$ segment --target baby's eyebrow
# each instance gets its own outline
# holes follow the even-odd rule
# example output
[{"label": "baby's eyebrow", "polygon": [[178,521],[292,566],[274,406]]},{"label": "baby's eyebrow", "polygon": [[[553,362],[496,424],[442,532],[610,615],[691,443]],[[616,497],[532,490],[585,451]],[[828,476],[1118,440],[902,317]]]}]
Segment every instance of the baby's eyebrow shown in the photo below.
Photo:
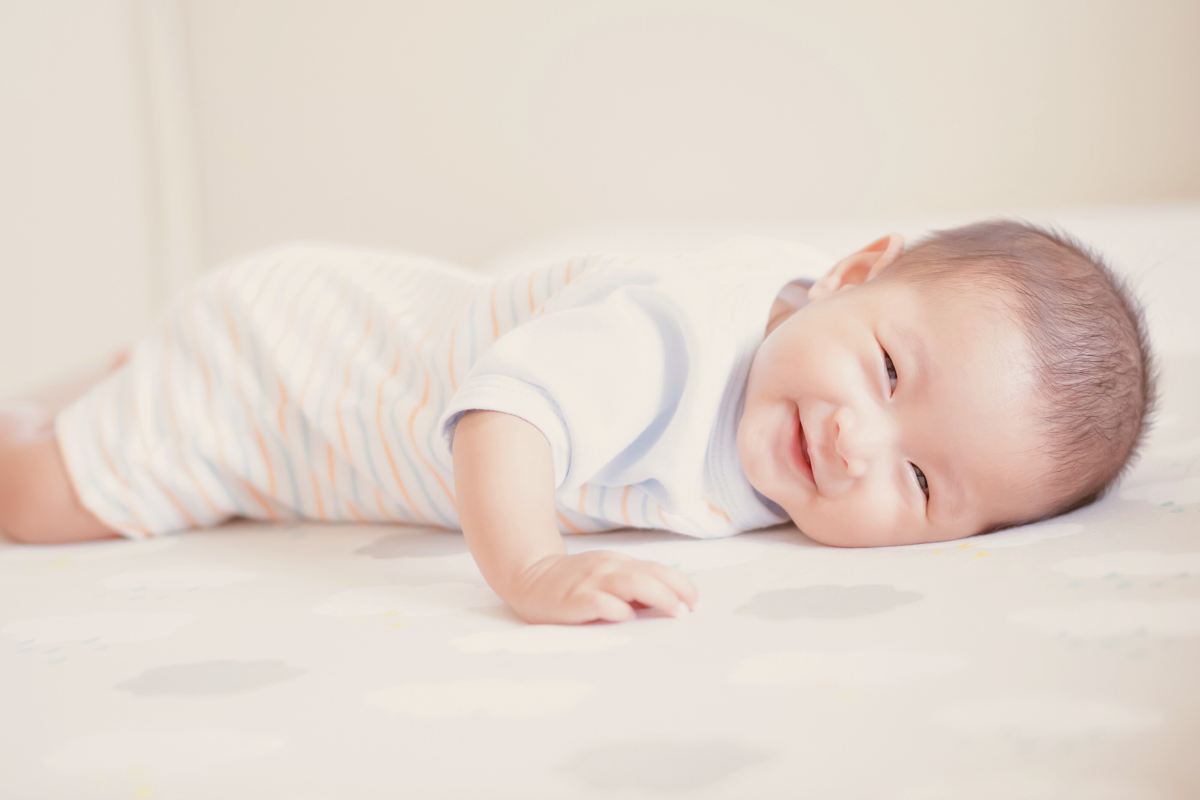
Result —
[{"label": "baby's eyebrow", "polygon": [[903,323],[894,322],[892,326],[896,334],[900,339],[905,349],[911,356],[911,362],[915,367],[918,377],[922,377],[928,374],[928,366],[929,362],[928,353],[924,339],[916,329]]}]

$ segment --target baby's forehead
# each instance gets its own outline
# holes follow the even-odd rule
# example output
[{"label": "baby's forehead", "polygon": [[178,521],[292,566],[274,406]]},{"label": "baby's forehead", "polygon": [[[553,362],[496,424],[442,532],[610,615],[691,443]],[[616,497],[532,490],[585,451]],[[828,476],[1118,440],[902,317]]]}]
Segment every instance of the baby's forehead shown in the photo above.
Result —
[{"label": "baby's forehead", "polygon": [[1033,341],[1026,321],[1007,294],[960,281],[931,285],[923,283],[898,281],[885,284],[881,288],[888,293],[880,309],[880,327],[893,334],[925,361],[949,358],[956,355],[970,359],[991,358],[995,367],[1006,366],[1024,373],[1032,368]]}]

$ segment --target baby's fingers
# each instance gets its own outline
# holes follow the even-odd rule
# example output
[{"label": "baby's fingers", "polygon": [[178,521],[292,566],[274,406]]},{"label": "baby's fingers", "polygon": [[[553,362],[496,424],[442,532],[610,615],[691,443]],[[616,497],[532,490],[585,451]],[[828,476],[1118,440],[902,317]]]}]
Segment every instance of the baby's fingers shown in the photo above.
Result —
[{"label": "baby's fingers", "polygon": [[621,571],[606,576],[601,588],[627,603],[637,602],[645,606],[658,608],[671,615],[677,616],[688,611],[690,607],[680,597],[672,587],[655,576],[642,571]]},{"label": "baby's fingers", "polygon": [[638,568],[656,578],[673,590],[678,597],[688,606],[689,610],[695,610],[699,599],[699,593],[693,582],[684,574],[677,570],[658,563],[656,562],[637,562]]},{"label": "baby's fingers", "polygon": [[611,622],[622,622],[632,619],[635,615],[634,609],[626,602],[614,595],[603,591],[598,591],[592,602],[592,608],[594,615],[593,619]]}]

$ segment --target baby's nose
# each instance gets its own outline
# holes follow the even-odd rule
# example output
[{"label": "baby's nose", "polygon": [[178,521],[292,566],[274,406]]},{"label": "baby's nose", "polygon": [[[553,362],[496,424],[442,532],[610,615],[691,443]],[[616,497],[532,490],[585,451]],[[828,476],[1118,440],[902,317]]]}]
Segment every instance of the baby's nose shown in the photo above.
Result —
[{"label": "baby's nose", "polygon": [[833,415],[835,434],[834,444],[835,450],[844,462],[847,475],[852,478],[859,478],[866,473],[870,458],[884,449],[886,436],[877,420],[868,420],[848,407],[841,407]]}]

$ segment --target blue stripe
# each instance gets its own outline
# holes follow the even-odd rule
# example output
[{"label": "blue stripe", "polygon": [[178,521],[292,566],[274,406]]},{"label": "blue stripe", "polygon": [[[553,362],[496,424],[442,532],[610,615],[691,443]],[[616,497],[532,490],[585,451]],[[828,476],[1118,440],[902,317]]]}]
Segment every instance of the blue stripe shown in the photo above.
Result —
[{"label": "blue stripe", "polygon": [[351,468],[349,471],[351,493],[360,508],[365,508],[361,501],[361,496],[358,487],[357,470]]},{"label": "blue stripe", "polygon": [[[409,473],[420,487],[435,517],[444,517],[442,511],[434,501],[422,477],[424,466],[418,467],[408,449],[407,425],[403,432],[396,420],[396,414],[407,399],[409,407],[415,408],[418,389],[415,384],[416,373],[421,357],[419,348],[406,358],[401,352],[401,359],[404,363],[404,373],[396,376],[403,390],[391,406],[390,420],[392,431],[391,438],[408,469]],[[441,274],[425,266],[413,289],[413,300],[404,307],[403,315],[419,306],[425,313],[414,320],[406,321],[407,328],[410,332],[418,323],[423,330],[428,324],[427,318],[436,311],[438,304],[427,296],[428,291],[438,289],[437,278]],[[417,519],[421,512],[414,507],[407,510],[409,518]],[[401,507],[400,498],[395,498],[396,504]],[[436,384],[431,375],[430,385]]]},{"label": "blue stripe", "polygon": [[[454,522],[448,517],[434,500],[426,481],[423,469],[418,469],[407,451],[407,447],[400,447],[401,451],[414,474],[428,503],[436,516],[449,527],[455,527]],[[419,361],[430,374],[428,375],[431,388],[439,382],[434,380],[434,373],[418,348],[410,360],[412,367],[412,373],[409,379],[403,384],[409,387],[414,399],[413,404],[415,408],[415,396],[418,392],[417,388],[413,381],[416,377],[416,368]],[[439,295],[437,301],[428,303],[429,314],[435,314],[437,309],[444,300],[445,291]],[[396,437],[397,442],[407,439],[407,432],[401,435],[394,420],[396,407],[393,407],[393,427],[397,430]],[[412,441],[413,447],[419,447],[416,441]],[[430,341],[434,341],[436,337],[430,335]],[[431,324],[427,322],[421,327]]]},{"label": "blue stripe", "polygon": [[[137,469],[132,469],[125,463],[125,477],[136,499],[141,500],[147,512],[156,516],[154,520],[143,520],[152,529],[170,527],[177,529],[186,527],[186,523],[180,513],[169,501],[162,489],[155,483],[145,478],[150,466],[144,465]],[[133,442],[128,425],[130,415],[140,420],[144,411],[138,407],[132,380],[124,379],[119,382],[117,386],[121,393],[118,403],[118,411],[113,415],[117,433],[117,442]],[[139,442],[144,441],[143,432],[135,428],[133,432]],[[149,358],[149,346],[143,348],[142,357]],[[175,520],[173,525],[165,520]]]},{"label": "blue stripe", "polygon": [[[417,511],[404,506],[400,498],[393,496],[393,491],[382,492],[385,483],[381,480],[370,445],[371,439],[366,428],[365,414],[359,413],[354,415],[358,421],[363,443],[366,464],[374,481],[375,485],[393,508],[399,511],[399,515],[411,522],[417,522]],[[373,361],[384,366],[390,362],[385,358],[390,340],[387,334],[391,327],[392,320],[404,313],[398,310],[385,323],[383,331],[379,337],[380,349]],[[360,380],[359,403],[363,406],[367,403],[365,382],[367,370],[363,370]],[[421,296],[415,292],[415,287],[424,282],[428,275],[424,274],[419,277],[414,287],[414,292],[417,296],[405,309],[411,308],[419,302]],[[399,397],[392,407],[399,406]],[[356,489],[355,497],[361,501]],[[405,448],[399,448],[403,456]],[[381,381],[386,381],[386,376],[382,376]],[[380,435],[386,435],[381,431]]]},{"label": "blue stripe", "polygon": [[[327,375],[329,379],[322,382],[322,388],[316,405],[311,414],[306,411],[302,410],[306,419],[320,421],[328,418],[323,412],[330,386],[339,382],[340,375]],[[345,336],[356,316],[348,309],[344,315],[344,323],[338,337],[327,340],[349,346],[354,346]],[[352,354],[346,348],[346,357],[342,359],[336,358],[337,348],[331,345],[330,351],[331,355],[330,362],[335,365],[340,365],[343,360],[349,369]],[[308,462],[310,470],[315,477],[316,473],[316,467],[320,462],[320,457],[314,458],[309,452]],[[326,443],[328,432],[318,427],[317,431],[322,443]],[[360,306],[363,294],[359,291],[357,298]],[[352,304],[349,309],[357,308]]]},{"label": "blue stripe", "polygon": [[[201,456],[200,460],[207,469],[215,484],[226,496],[229,505],[238,515],[249,516],[246,507],[217,472],[213,465],[209,454],[201,454],[199,448],[193,448],[194,454]],[[194,355],[185,354],[181,350],[181,356],[187,359],[194,384],[191,388],[191,396],[204,398],[203,402],[207,409],[208,399],[205,389],[202,372]],[[197,340],[192,346],[199,346],[199,341],[212,340],[213,336],[203,337],[197,319],[197,312],[201,293],[197,292],[190,298],[191,310],[191,317]],[[182,322],[179,323],[180,342],[188,341],[188,337],[182,335]],[[214,423],[214,435],[219,437],[219,430]]]},{"label": "blue stripe", "polygon": [[[280,448],[284,456],[288,474],[288,481],[291,486],[296,510],[302,513],[301,493],[299,489],[295,466],[290,455],[289,444],[281,429],[277,437]],[[283,280],[274,296],[275,301],[268,313],[268,319],[277,318],[281,320],[281,325],[286,324],[286,317],[279,314],[280,309],[284,302],[285,293],[284,289],[291,281]],[[262,379],[263,372],[257,358],[256,348],[256,366],[259,371],[264,404],[275,389],[262,384]],[[281,367],[278,363],[271,364],[273,376],[278,380],[282,380]],[[264,324],[262,332],[266,333],[267,328]],[[298,286],[305,286],[302,281]],[[283,399],[279,396],[277,402]],[[281,336],[286,332],[281,331]],[[264,340],[263,345],[268,345]],[[310,268],[308,275],[312,272]]]},{"label": "blue stripe", "polygon": [[511,330],[519,325],[519,317],[516,304],[517,282],[514,275],[509,281],[509,295],[512,318]]},{"label": "blue stripe", "polygon": [[[448,380],[431,380],[437,390],[436,398],[432,394],[427,409],[433,413],[433,424],[426,426],[426,442],[431,461],[439,465],[446,470],[452,472],[452,464],[446,462],[449,455],[447,448],[443,446],[440,432],[437,428],[436,422],[448,404],[450,398],[447,395]],[[456,327],[458,316],[462,309],[461,301],[458,295],[462,285],[457,283],[451,286],[450,315],[445,329],[453,331]],[[438,351],[437,343],[448,337],[439,336],[435,333],[431,338],[434,353]],[[437,359],[441,364],[441,357]],[[435,369],[432,374],[437,374]]]},{"label": "blue stripe", "polygon": [[[381,488],[385,485],[381,479],[372,455],[371,440],[366,428],[365,414],[359,413],[354,415],[359,424],[366,464],[376,487],[380,489],[382,494],[390,499],[390,493],[383,493]],[[400,503],[393,504],[402,511],[401,516],[406,518],[410,521],[415,521],[413,514]],[[355,496],[359,501],[360,508],[367,509],[368,505],[363,503],[357,489],[357,482],[353,481],[355,488]],[[386,348],[386,336],[381,340]],[[361,380],[365,381],[365,369]]]},{"label": "blue stripe", "polygon": [[[237,361],[232,361],[233,354],[231,349],[228,354],[232,362],[232,370],[222,369],[220,364],[213,363],[213,372],[214,392],[222,405],[218,408],[214,408],[214,416],[218,419],[224,418],[228,420],[236,420],[243,417],[235,407],[238,401],[235,397],[236,385],[217,385],[218,375],[228,381],[232,373],[238,369]],[[232,439],[241,457],[241,476],[249,481],[250,471],[250,459],[244,443],[250,431],[242,429],[240,436],[236,435]],[[224,310],[217,301],[217,296],[221,291],[221,285],[217,283],[209,302],[213,312],[213,322],[219,331],[225,326],[221,323],[231,322],[225,316]],[[258,519],[262,519],[261,512],[251,512],[246,515]],[[219,343],[222,339],[213,330],[214,337]],[[213,354],[219,358],[220,352]],[[225,336],[231,335],[226,331]]]},{"label": "blue stripe", "polygon": [[[275,433],[273,428],[263,424],[264,442],[270,440],[276,442],[278,453],[283,459],[287,472],[287,478],[293,494],[293,509],[302,516],[304,515],[302,499],[296,477],[296,471],[285,440],[280,433]],[[259,344],[266,344],[253,339],[246,344],[253,353],[254,368],[258,378],[258,385],[260,390],[257,416],[259,420],[266,420],[270,410],[267,404],[267,398],[272,389],[266,385],[265,380],[268,376],[262,365]],[[246,315],[252,319],[252,309],[246,308]]]},{"label": "blue stripe", "polygon": [[472,288],[474,295],[472,299],[468,310],[468,314],[470,337],[470,353],[468,370],[473,366],[476,360],[476,351],[477,345],[476,338],[477,334],[476,329],[476,307],[479,297],[479,293],[476,286]]},{"label": "blue stripe", "polygon": [[[88,483],[88,488],[101,496],[109,507],[105,509],[119,519],[123,518],[127,521],[132,517],[131,510],[125,502],[111,495],[104,487],[103,476],[111,474],[103,464],[98,469],[93,460],[98,456],[96,442],[102,442],[103,424],[97,425],[97,433],[93,434],[91,426],[82,424],[79,413],[67,417],[72,423],[65,432],[69,438],[81,444],[80,450],[85,462],[80,465],[91,479]],[[102,421],[103,404],[99,402],[108,392],[98,395],[92,395],[88,402],[87,418],[94,421]],[[87,446],[84,442],[92,442],[93,446]]]},{"label": "blue stripe", "polygon": [[[166,369],[165,344],[160,333],[151,340],[156,345],[157,359],[156,380],[161,381],[161,388],[166,394],[165,400],[161,397],[157,397],[157,403],[153,399],[145,414],[147,426],[154,430],[159,442],[169,442],[170,438],[163,426],[162,421],[163,411],[165,404],[170,402],[170,376]],[[187,507],[184,498],[175,485],[177,501],[191,514],[194,510]],[[180,512],[172,506],[172,511],[179,516],[181,526],[187,525]],[[161,476],[163,484],[168,483],[167,478],[172,476]],[[133,383],[127,379],[126,383]]]},{"label": "blue stripe", "polygon": [[[312,440],[310,434],[310,425],[308,415],[300,404],[301,397],[297,396],[295,400],[299,413],[299,418],[305,458],[310,467],[313,463],[312,452]],[[319,305],[321,300],[327,293],[323,291],[317,291],[311,305],[302,318],[297,304],[297,319],[310,319],[313,313]],[[315,351],[315,341],[311,340],[307,343],[297,347],[297,353],[312,352],[314,360],[320,356]],[[301,326],[304,331],[316,337],[318,326],[306,324]],[[323,275],[308,286],[320,285],[323,279],[327,280],[328,275]],[[309,370],[316,370],[316,364],[309,364]],[[300,379],[300,373],[296,373],[295,377]],[[313,270],[320,269],[320,266],[315,266]],[[298,366],[299,360],[293,363]]]}]

